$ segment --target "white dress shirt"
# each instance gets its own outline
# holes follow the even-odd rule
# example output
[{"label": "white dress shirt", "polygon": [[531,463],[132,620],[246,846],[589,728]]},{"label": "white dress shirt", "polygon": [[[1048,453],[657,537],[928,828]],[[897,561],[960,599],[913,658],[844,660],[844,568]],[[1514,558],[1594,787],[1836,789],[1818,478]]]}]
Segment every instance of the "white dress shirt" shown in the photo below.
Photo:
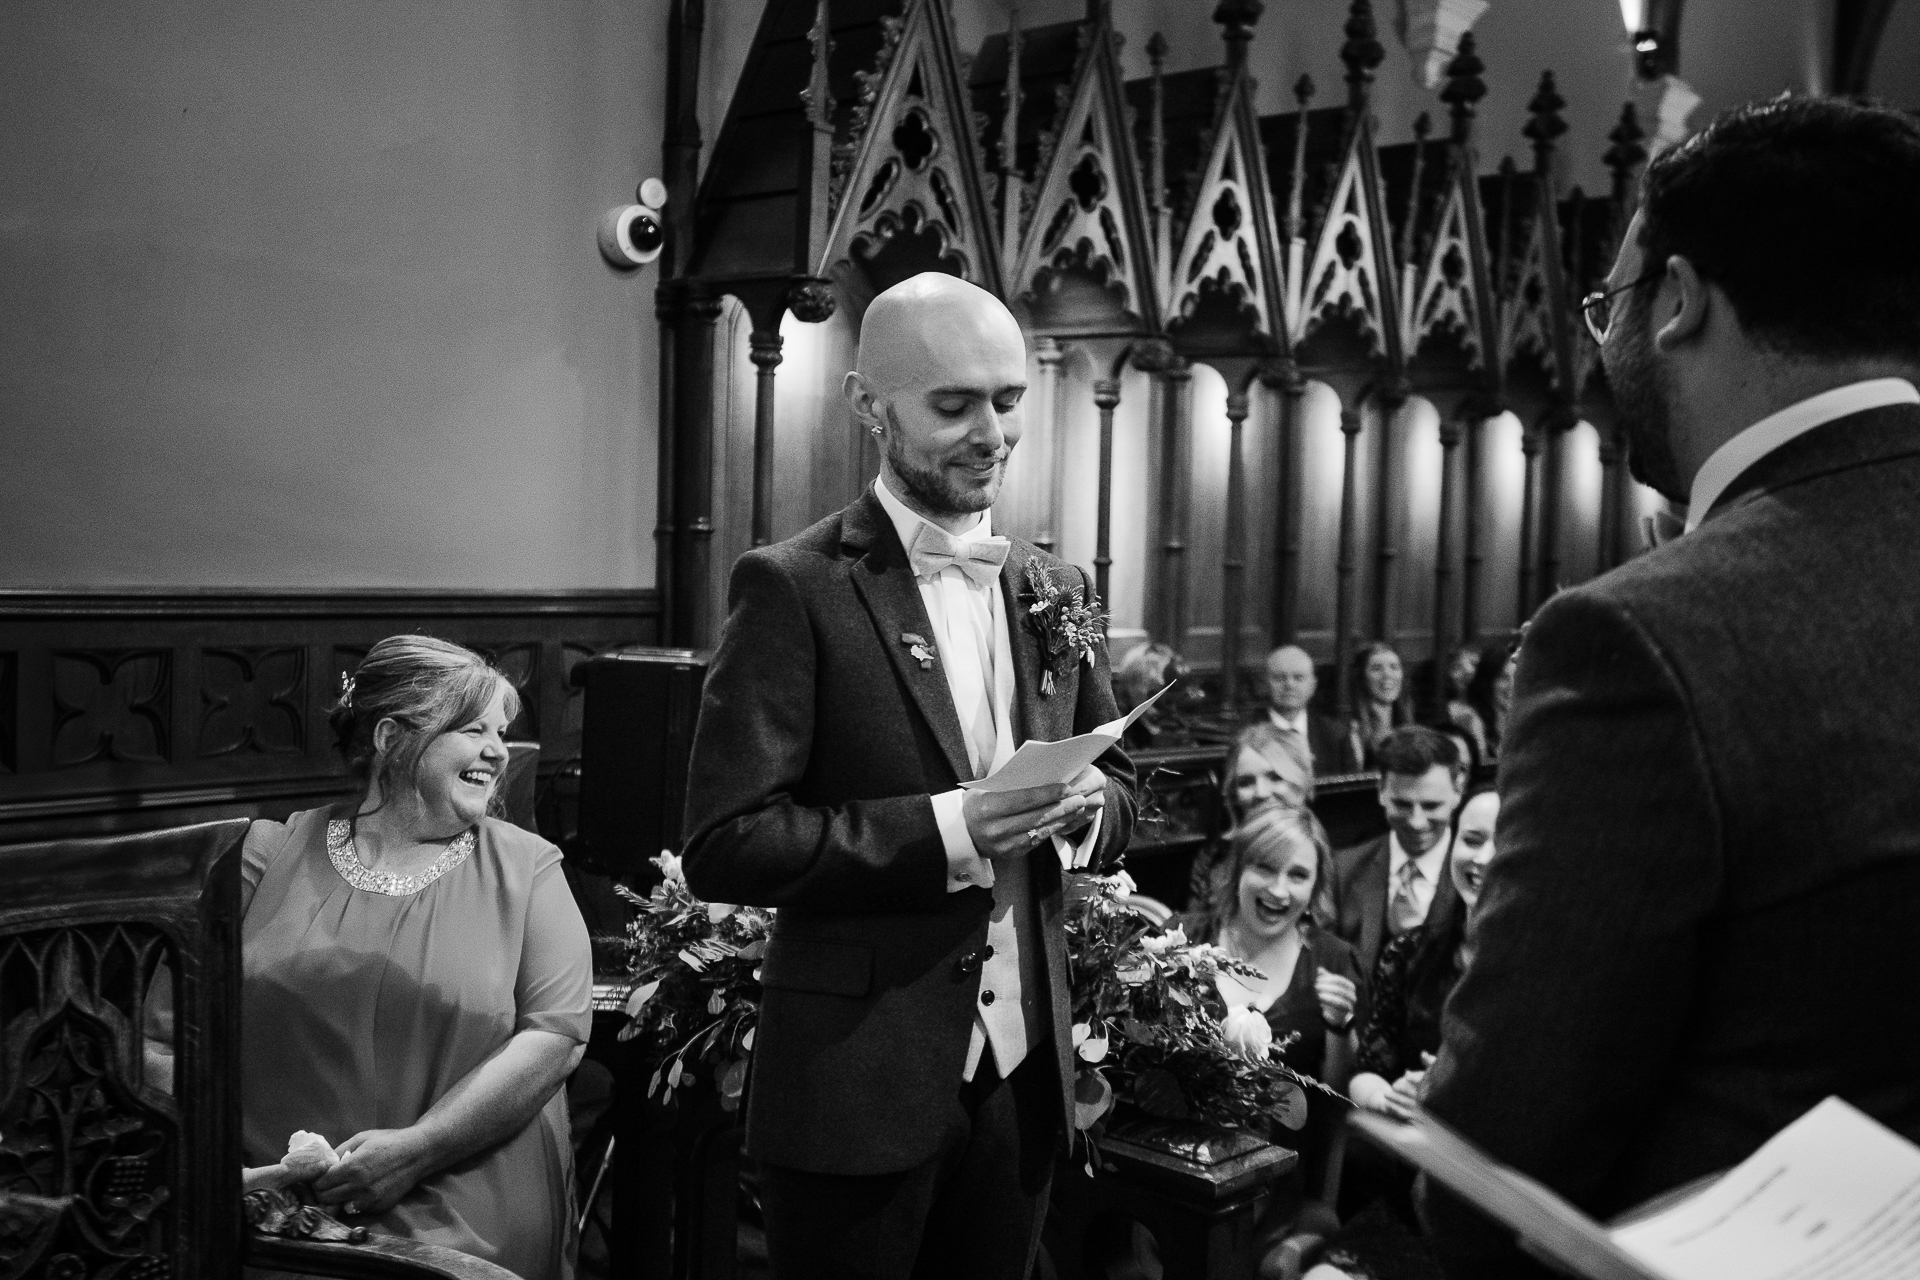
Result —
[{"label": "white dress shirt", "polygon": [[1313,764],[1313,755],[1309,729],[1308,712],[1304,707],[1290,718],[1284,716],[1277,708],[1268,707],[1268,715],[1271,723],[1282,732],[1291,732],[1297,734],[1310,769]]},{"label": "white dress shirt", "polygon": [[[963,733],[974,778],[985,777],[1004,765],[1014,752],[1013,717],[1015,678],[1008,621],[1000,582],[977,583],[956,565],[915,578],[930,623],[933,641]],[[963,1077],[971,1080],[986,1044],[992,1043],[1001,1075],[1010,1072],[1036,1040],[1044,992],[1028,993],[1026,979],[1038,977],[1039,957],[1023,944],[1015,919],[1031,905],[1023,884],[1018,898],[996,891],[981,974],[980,999]],[[966,792],[957,788],[930,797],[948,862],[947,892],[996,886],[994,865],[975,848],[962,811]],[[911,547],[923,518],[906,506],[881,478],[873,486],[904,547]],[[1098,812],[1076,846],[1056,835],[1051,843],[1064,869],[1086,865],[1097,843],[1103,815]],[[952,534],[963,542],[991,537],[990,512],[982,512],[970,527]]]},{"label": "white dress shirt", "polygon": [[1438,876],[1442,874],[1450,841],[1446,839],[1439,840],[1433,848],[1417,858],[1411,858],[1402,847],[1396,834],[1389,833],[1390,862],[1388,884],[1389,920],[1393,895],[1407,863],[1413,861],[1419,873],[1409,886],[1413,900],[1417,904],[1422,921],[1429,914],[1438,886]]},{"label": "white dress shirt", "polygon": [[1730,484],[1755,463],[1805,433],[1828,422],[1860,412],[1889,405],[1920,403],[1920,393],[1907,379],[1890,377],[1861,381],[1828,390],[1773,413],[1723,443],[1704,463],[1691,486],[1686,532],[1696,530]]}]

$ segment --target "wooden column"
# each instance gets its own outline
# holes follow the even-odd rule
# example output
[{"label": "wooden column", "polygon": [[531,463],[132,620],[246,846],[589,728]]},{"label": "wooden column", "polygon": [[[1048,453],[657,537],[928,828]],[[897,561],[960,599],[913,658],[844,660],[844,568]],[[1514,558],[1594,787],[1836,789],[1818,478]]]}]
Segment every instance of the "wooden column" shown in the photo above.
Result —
[{"label": "wooden column", "polygon": [[1408,391],[1403,387],[1390,387],[1383,390],[1378,399],[1381,430],[1375,508],[1376,568],[1372,608],[1372,633],[1375,638],[1392,642],[1399,536],[1403,530],[1400,475],[1402,450],[1398,441],[1405,424],[1396,425],[1396,419],[1408,400]]},{"label": "wooden column", "polygon": [[1220,646],[1223,706],[1231,710],[1237,703],[1242,595],[1244,590],[1245,512],[1243,441],[1244,425],[1249,409],[1249,381],[1238,381],[1227,397],[1226,412],[1230,429],[1222,569],[1222,626]]},{"label": "wooden column", "polygon": [[1433,623],[1433,647],[1436,677],[1433,712],[1438,717],[1444,717],[1448,695],[1447,657],[1455,642],[1451,630],[1451,592],[1453,573],[1452,528],[1456,503],[1455,455],[1463,437],[1463,420],[1466,414],[1450,418],[1442,418],[1439,424],[1439,437],[1442,448],[1438,521],[1435,548]]},{"label": "wooden column", "polygon": [[1035,545],[1050,553],[1058,554],[1061,541],[1061,523],[1064,514],[1065,428],[1062,411],[1062,389],[1059,367],[1064,353],[1050,336],[1036,339],[1036,357],[1039,368],[1039,385],[1036,398],[1045,411],[1048,465],[1045,514]]},{"label": "wooden column", "polygon": [[688,299],[675,340],[676,368],[674,511],[675,523],[671,644],[681,647],[700,648],[711,642],[715,630],[709,600],[712,525],[714,388],[713,331],[722,307],[717,299],[696,296]]},{"label": "wooden column", "polygon": [[1522,427],[1522,450],[1524,458],[1523,495],[1520,536],[1519,588],[1516,626],[1526,623],[1533,610],[1538,568],[1537,559],[1539,546],[1535,528],[1539,507],[1541,423],[1537,421]]},{"label": "wooden column", "polygon": [[656,519],[654,534],[656,561],[656,586],[661,604],[660,638],[663,644],[672,633],[674,596],[675,528],[673,516],[676,472],[675,415],[677,405],[675,385],[676,353],[675,339],[684,307],[684,288],[676,282],[662,281],[655,290],[655,309],[659,335],[658,345]]},{"label": "wooden column", "polygon": [[1099,451],[1098,498],[1096,524],[1095,577],[1095,591],[1102,603],[1110,601],[1109,585],[1111,564],[1110,545],[1112,488],[1113,416],[1120,399],[1120,383],[1116,377],[1095,380],[1093,391],[1095,404],[1099,412]]},{"label": "wooden column", "polygon": [[1623,513],[1618,500],[1618,474],[1621,468],[1622,456],[1617,435],[1611,430],[1599,430],[1599,459],[1601,472],[1599,502],[1596,564],[1598,572],[1603,573],[1618,565],[1619,524]]},{"label": "wooden column", "polygon": [[781,362],[783,341],[777,329],[778,315],[776,311],[775,328],[770,331],[756,330],[750,335],[750,359],[756,370],[752,529],[752,546],[764,546],[771,542],[774,468],[776,368]]},{"label": "wooden column", "polygon": [[1162,372],[1158,380],[1163,399],[1163,422],[1160,509],[1162,576],[1157,638],[1178,650],[1184,650],[1186,635],[1187,568],[1186,557],[1190,520],[1192,462],[1188,397],[1191,383],[1191,368],[1183,362]]},{"label": "wooden column", "polygon": [[1571,411],[1562,407],[1551,411],[1542,426],[1540,525],[1540,575],[1536,585],[1535,608],[1561,586],[1562,539],[1563,527],[1562,512],[1565,496],[1565,460],[1567,449],[1567,436],[1574,424]]},{"label": "wooden column", "polygon": [[1298,632],[1298,608],[1304,496],[1304,401],[1307,381],[1289,361],[1277,383],[1281,395],[1278,445],[1280,461],[1279,506],[1276,522],[1276,560],[1272,632],[1272,642],[1275,646],[1295,642]]},{"label": "wooden column", "polygon": [[1484,553],[1484,504],[1482,480],[1485,418],[1477,412],[1465,422],[1464,517],[1461,598],[1462,637],[1465,642],[1476,643],[1480,636],[1478,597]]},{"label": "wooden column", "polygon": [[1336,573],[1335,662],[1336,710],[1343,715],[1348,712],[1348,682],[1345,675],[1351,644],[1353,579],[1356,567],[1356,492],[1358,439],[1362,426],[1360,409],[1343,405],[1341,412],[1341,427],[1344,437],[1344,458]]}]

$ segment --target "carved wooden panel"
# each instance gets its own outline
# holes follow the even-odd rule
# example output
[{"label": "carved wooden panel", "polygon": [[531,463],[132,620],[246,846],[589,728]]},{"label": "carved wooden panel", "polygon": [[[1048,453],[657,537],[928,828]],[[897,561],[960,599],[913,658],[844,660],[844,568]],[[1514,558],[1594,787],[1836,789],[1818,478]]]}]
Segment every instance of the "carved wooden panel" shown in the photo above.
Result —
[{"label": "carved wooden panel", "polygon": [[173,1275],[178,1223],[180,1120],[170,1098],[143,1077],[143,1036],[149,987],[168,950],[163,934],[151,925],[99,924],[0,937],[0,1162],[0,1193],[29,1198],[25,1221],[0,1234],[0,1277],[113,1277],[117,1280],[160,1280]]},{"label": "carved wooden panel", "polygon": [[1384,269],[1389,260],[1383,249],[1378,180],[1372,173],[1371,139],[1366,129],[1357,130],[1337,180],[1304,283],[1302,311],[1297,323],[1297,339],[1302,342],[1319,326],[1337,315],[1351,320],[1374,355],[1387,356],[1392,311]]},{"label": "carved wooden panel", "polygon": [[204,758],[251,751],[266,754],[299,754],[306,746],[306,654],[301,646],[210,648],[201,651],[201,716],[198,735],[198,754]]},{"label": "carved wooden panel", "polygon": [[1211,149],[1198,190],[1198,197],[1172,272],[1165,319],[1169,327],[1192,317],[1208,295],[1229,303],[1241,314],[1251,334],[1277,339],[1284,327],[1281,277],[1272,252],[1276,237],[1268,202],[1269,190],[1259,133],[1248,97],[1253,88],[1243,72],[1235,74],[1222,97]]},{"label": "carved wooden panel", "polygon": [[172,732],[170,704],[171,653],[165,650],[140,649],[63,650],[53,655],[52,697],[54,706],[51,761],[55,768],[68,768],[103,761],[130,764],[162,764],[168,760]]},{"label": "carved wooden panel", "polygon": [[1472,239],[1476,220],[1468,202],[1469,190],[1464,183],[1454,183],[1449,191],[1414,299],[1407,349],[1417,353],[1428,336],[1442,333],[1453,337],[1468,356],[1468,366],[1477,370],[1487,364],[1482,339],[1482,293],[1474,269],[1478,256]]},{"label": "carved wooden panel", "polygon": [[400,633],[432,634],[472,646],[498,664],[520,692],[522,707],[509,736],[541,742],[543,770],[557,769],[579,748],[578,694],[565,686],[566,670],[588,652],[657,639],[658,603],[652,592],[426,593],[183,595],[83,595],[0,591],[0,844],[87,831],[134,829],[235,815],[279,817],[343,793],[347,786],[327,721],[341,682],[379,638]]}]

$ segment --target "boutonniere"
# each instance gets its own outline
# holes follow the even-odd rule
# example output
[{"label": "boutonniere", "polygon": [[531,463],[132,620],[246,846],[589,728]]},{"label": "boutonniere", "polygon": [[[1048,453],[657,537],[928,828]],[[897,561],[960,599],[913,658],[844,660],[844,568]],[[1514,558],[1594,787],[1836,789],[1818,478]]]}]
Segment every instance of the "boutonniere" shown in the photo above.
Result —
[{"label": "boutonniere", "polygon": [[922,670],[932,670],[937,662],[937,653],[926,638],[915,633],[903,632],[900,636],[901,642],[908,645],[910,656],[918,661]]},{"label": "boutonniere", "polygon": [[1080,586],[1064,588],[1046,571],[1031,560],[1026,567],[1027,590],[1019,599],[1027,603],[1026,624],[1040,639],[1045,657],[1040,693],[1045,697],[1053,693],[1056,671],[1064,676],[1076,662],[1094,663],[1094,645],[1104,639],[1107,616],[1100,611],[1101,601],[1089,591],[1084,601]]}]

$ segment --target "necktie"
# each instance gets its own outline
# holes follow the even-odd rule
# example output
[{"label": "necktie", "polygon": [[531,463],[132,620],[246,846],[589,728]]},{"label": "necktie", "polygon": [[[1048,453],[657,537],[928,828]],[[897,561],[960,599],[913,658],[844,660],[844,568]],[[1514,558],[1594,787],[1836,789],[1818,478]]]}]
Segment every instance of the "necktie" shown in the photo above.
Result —
[{"label": "necktie", "polygon": [[949,567],[961,568],[975,584],[988,585],[997,579],[1009,552],[1008,538],[1000,536],[964,541],[931,524],[922,521],[907,552],[915,576],[934,575]]},{"label": "necktie", "polygon": [[1390,926],[1393,934],[1397,936],[1421,925],[1424,920],[1424,913],[1415,892],[1415,884],[1423,877],[1420,868],[1412,859],[1408,859],[1401,867],[1390,904]]}]

